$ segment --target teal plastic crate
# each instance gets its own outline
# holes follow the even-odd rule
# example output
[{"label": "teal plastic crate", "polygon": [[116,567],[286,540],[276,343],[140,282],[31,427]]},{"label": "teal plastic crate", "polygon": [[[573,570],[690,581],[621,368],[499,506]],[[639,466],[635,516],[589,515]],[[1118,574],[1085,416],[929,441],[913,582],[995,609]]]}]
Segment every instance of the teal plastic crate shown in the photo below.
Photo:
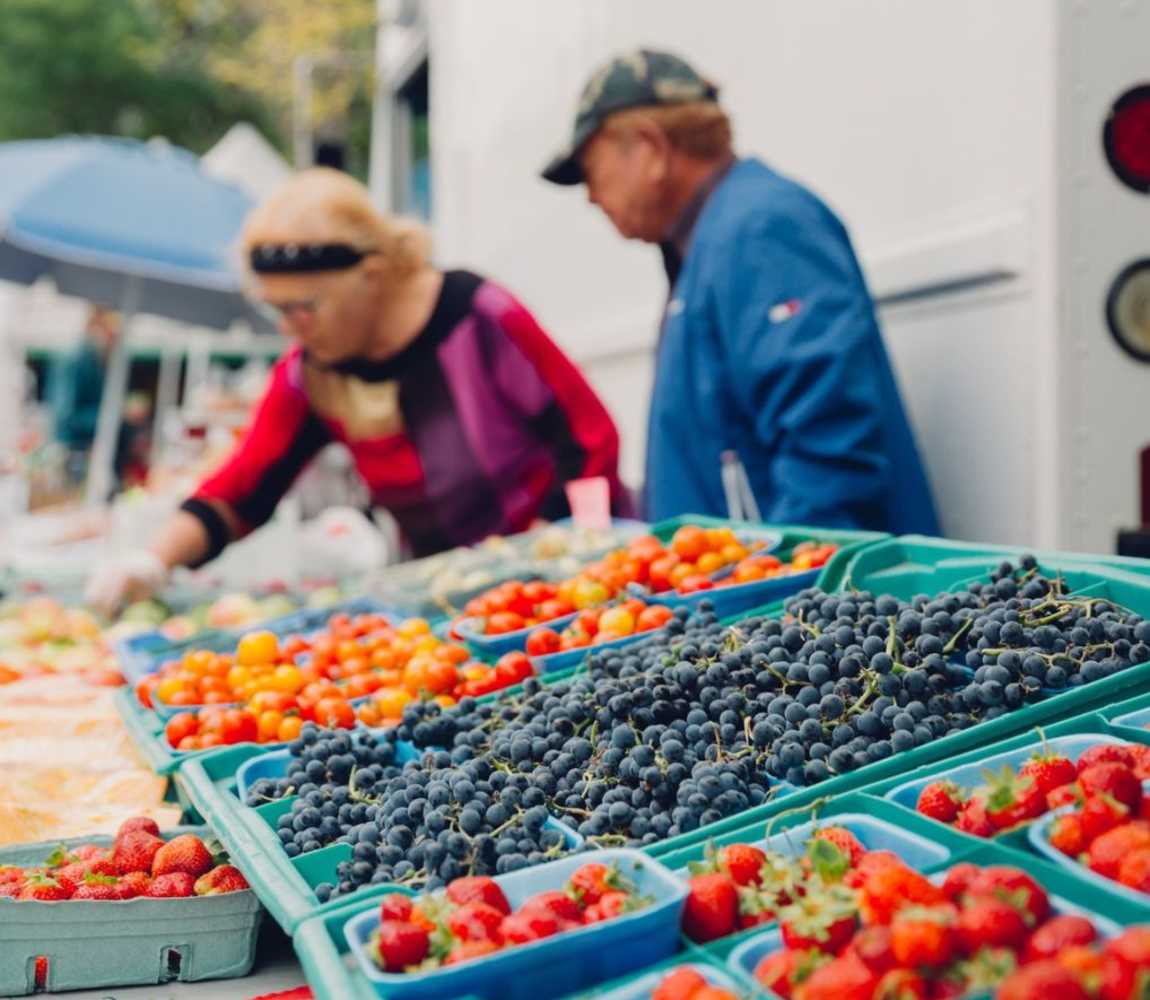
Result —
[{"label": "teal plastic crate", "polygon": [[[121,986],[158,984],[174,980],[189,982],[246,976],[253,964],[262,910],[254,892],[244,891],[219,895],[169,899],[140,898],[122,901],[75,901],[43,902],[0,899],[0,995],[13,996],[34,993],[36,957],[47,959],[46,989],[51,992]],[[43,862],[59,844],[54,842],[0,849],[0,864],[32,865]],[[113,837],[94,836],[62,841],[69,847],[89,843],[110,847]],[[202,827],[183,827],[164,832],[165,838],[188,832],[207,837],[212,832]]]}]

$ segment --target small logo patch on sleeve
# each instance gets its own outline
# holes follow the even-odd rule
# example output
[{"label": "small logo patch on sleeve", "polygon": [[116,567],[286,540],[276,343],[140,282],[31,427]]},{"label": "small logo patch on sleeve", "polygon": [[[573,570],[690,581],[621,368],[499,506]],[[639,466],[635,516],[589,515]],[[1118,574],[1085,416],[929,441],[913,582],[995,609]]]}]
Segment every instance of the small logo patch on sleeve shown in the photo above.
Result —
[{"label": "small logo patch on sleeve", "polygon": [[799,300],[795,299],[791,299],[776,304],[769,309],[768,317],[771,323],[778,324],[794,317],[801,311],[801,304]]}]

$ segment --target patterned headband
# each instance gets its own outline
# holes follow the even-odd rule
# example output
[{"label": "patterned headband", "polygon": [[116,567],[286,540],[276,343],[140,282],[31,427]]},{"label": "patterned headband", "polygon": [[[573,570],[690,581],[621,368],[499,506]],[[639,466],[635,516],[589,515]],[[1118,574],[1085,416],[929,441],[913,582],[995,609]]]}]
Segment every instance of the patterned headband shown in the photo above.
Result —
[{"label": "patterned headband", "polygon": [[369,250],[361,251],[348,244],[338,243],[316,244],[259,244],[252,247],[250,253],[250,266],[255,273],[301,273],[345,269],[355,266],[367,255],[377,251]]}]

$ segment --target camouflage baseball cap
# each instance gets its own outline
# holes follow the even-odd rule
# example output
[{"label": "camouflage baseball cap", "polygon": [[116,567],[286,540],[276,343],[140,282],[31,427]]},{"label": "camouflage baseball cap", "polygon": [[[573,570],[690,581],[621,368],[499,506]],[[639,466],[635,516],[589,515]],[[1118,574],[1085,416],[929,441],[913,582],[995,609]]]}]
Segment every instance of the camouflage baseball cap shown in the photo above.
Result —
[{"label": "camouflage baseball cap", "polygon": [[577,157],[583,146],[612,113],[628,108],[718,99],[718,87],[702,77],[684,60],[670,53],[640,49],[616,57],[596,71],[584,87],[578,104],[572,137],[564,149],[551,160],[541,173],[546,180],[563,185],[580,184],[584,179]]}]

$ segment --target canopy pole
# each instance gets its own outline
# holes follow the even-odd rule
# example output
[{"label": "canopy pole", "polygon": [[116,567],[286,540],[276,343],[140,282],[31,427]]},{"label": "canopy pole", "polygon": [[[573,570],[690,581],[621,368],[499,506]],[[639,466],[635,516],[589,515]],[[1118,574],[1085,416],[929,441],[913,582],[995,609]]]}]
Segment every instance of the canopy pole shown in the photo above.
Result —
[{"label": "canopy pole", "polygon": [[97,423],[96,433],[89,461],[86,494],[86,504],[91,507],[101,506],[108,502],[114,479],[114,463],[129,376],[130,354],[128,347],[132,324],[141,300],[141,280],[137,275],[127,276],[120,305],[121,329],[109,355]]},{"label": "canopy pole", "polygon": [[163,439],[166,419],[175,408],[179,392],[179,378],[182,361],[185,352],[182,344],[178,346],[172,342],[172,338],[166,337],[161,348],[156,398],[152,426],[152,440],[150,456],[150,468],[156,468],[162,455],[164,443]]}]

